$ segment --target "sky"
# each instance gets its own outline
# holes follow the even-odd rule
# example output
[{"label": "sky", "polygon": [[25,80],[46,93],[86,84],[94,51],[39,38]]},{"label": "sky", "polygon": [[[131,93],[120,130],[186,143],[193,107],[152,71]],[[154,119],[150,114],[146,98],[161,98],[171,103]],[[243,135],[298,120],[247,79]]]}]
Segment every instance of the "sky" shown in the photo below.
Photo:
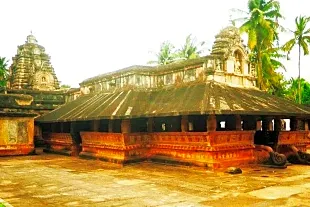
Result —
[{"label": "sky", "polygon": [[[231,17],[243,16],[243,14],[232,13],[230,9],[235,8],[243,10],[247,10],[247,0],[137,0],[115,0],[111,1],[97,0],[2,0],[0,16],[2,29],[0,35],[0,57],[5,57],[10,60],[16,55],[18,45],[23,45],[31,31],[38,41],[45,49],[47,54],[51,56],[51,62],[59,81],[63,84],[78,87],[80,82],[87,78],[133,65],[145,65],[150,60],[157,60],[153,52],[159,51],[160,44],[167,40],[171,42],[178,48],[182,45],[187,35],[192,34],[199,41],[206,41],[204,48],[206,52],[211,49],[217,33],[228,25]],[[286,28],[294,29],[294,20],[296,16],[307,15],[310,0],[280,0],[281,12],[286,18],[280,22]],[[287,79],[298,76],[298,51],[296,47],[290,55],[291,61],[283,61],[286,67],[284,74]],[[310,82],[310,55],[301,58],[301,76]],[[280,37],[283,43],[291,37],[291,33],[282,33]]]}]

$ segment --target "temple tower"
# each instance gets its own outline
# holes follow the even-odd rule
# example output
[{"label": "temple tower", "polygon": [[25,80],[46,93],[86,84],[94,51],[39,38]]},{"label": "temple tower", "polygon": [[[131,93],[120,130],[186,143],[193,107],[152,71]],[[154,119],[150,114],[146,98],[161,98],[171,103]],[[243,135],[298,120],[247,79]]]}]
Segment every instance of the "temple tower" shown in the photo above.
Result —
[{"label": "temple tower", "polygon": [[17,52],[16,56],[12,58],[13,62],[9,69],[10,74],[9,89],[27,89],[31,90],[52,91],[59,89],[59,83],[52,66],[51,67],[50,58],[45,52],[45,48],[38,44],[36,38],[31,34],[27,36],[25,44],[18,46]]}]

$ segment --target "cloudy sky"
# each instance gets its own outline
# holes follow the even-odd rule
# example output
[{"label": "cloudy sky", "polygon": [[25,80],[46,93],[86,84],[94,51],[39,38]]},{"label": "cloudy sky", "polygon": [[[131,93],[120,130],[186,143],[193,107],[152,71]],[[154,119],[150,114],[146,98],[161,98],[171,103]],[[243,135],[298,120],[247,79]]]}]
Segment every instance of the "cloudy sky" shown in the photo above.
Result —
[{"label": "cloudy sky", "polygon": [[[161,42],[168,40],[178,47],[183,43],[187,35],[191,34],[199,40],[207,42],[205,50],[211,49],[214,37],[221,29],[229,25],[230,9],[235,8],[246,10],[247,0],[168,0],[115,0],[111,1],[97,0],[2,0],[0,16],[2,29],[0,35],[0,56],[10,59],[16,54],[17,46],[25,43],[26,37],[32,31],[39,44],[45,47],[46,51],[51,57],[51,62],[61,83],[77,87],[80,82],[86,78],[132,65],[143,64],[155,58],[150,51],[158,51]],[[294,29],[294,18],[300,14],[305,15],[309,7],[309,0],[280,0],[282,12],[286,18],[281,23],[286,27]],[[297,49],[292,53],[290,61],[284,61],[287,68],[285,74],[287,78],[298,76],[297,64],[298,56]],[[302,77],[310,81],[310,56],[302,57]],[[282,34],[282,43],[289,38],[291,34]]]}]

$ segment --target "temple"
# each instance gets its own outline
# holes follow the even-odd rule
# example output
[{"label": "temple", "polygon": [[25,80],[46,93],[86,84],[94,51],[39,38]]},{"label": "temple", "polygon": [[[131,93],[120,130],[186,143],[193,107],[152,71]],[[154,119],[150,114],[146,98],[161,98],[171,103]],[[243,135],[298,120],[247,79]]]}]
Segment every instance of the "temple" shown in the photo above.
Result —
[{"label": "temple", "polygon": [[[0,94],[5,94],[1,96],[0,107],[0,112],[3,111],[6,115],[2,117],[12,117],[16,112],[21,119],[24,116],[28,117],[27,113],[33,116],[39,116],[53,110],[59,106],[65,103],[67,94],[62,90],[60,90],[59,83],[54,70],[50,62],[50,56],[45,53],[45,48],[39,45],[35,37],[31,34],[27,36],[25,44],[18,46],[16,55],[12,58],[13,62],[9,68],[9,80],[6,89],[0,89]],[[34,134],[36,143],[43,143],[40,128],[33,126],[35,130]],[[26,102],[21,97],[25,97],[26,95],[28,98]],[[32,117],[32,125],[34,121]],[[14,102],[14,97],[16,98]],[[32,146],[33,150],[34,146]],[[32,141],[33,143],[33,136]]]},{"label": "temple", "polygon": [[308,164],[310,160],[306,150],[310,142],[308,134],[308,121],[310,117],[310,108],[269,94],[256,88],[255,66],[250,64],[247,52],[237,28],[231,26],[223,29],[217,36],[210,55],[201,58],[152,67],[148,66],[133,66],[109,73],[90,78],[80,83],[81,93],[80,97],[36,119],[42,130],[43,136],[47,144],[45,151],[98,159],[123,164],[145,160],[169,162],[214,168],[218,168],[235,165],[260,163],[276,166],[284,166],[287,162]]},{"label": "temple", "polygon": [[9,88],[14,89],[25,89],[47,91],[53,91],[59,88],[59,83],[52,66],[51,67],[50,58],[45,52],[45,48],[37,44],[36,38],[32,34],[27,36],[27,40],[25,44],[18,46],[18,48],[16,56],[12,58],[13,62],[9,69],[10,78],[9,83]]}]

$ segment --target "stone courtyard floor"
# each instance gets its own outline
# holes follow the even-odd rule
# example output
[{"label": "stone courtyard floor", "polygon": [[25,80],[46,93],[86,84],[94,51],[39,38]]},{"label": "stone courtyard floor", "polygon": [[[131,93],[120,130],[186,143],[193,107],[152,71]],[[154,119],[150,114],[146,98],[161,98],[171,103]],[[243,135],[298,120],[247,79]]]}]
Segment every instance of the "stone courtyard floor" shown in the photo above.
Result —
[{"label": "stone courtyard floor", "polygon": [[275,169],[259,167],[243,168],[243,174],[232,175],[221,172],[215,172],[192,168],[151,163],[147,162],[128,166],[121,168],[115,165],[93,160],[89,160],[50,154],[41,154],[36,156],[0,157],[0,201],[8,203],[13,206],[25,206],[29,207],[42,206],[149,206],[258,206],[310,206],[310,166],[291,165],[286,169]]}]

